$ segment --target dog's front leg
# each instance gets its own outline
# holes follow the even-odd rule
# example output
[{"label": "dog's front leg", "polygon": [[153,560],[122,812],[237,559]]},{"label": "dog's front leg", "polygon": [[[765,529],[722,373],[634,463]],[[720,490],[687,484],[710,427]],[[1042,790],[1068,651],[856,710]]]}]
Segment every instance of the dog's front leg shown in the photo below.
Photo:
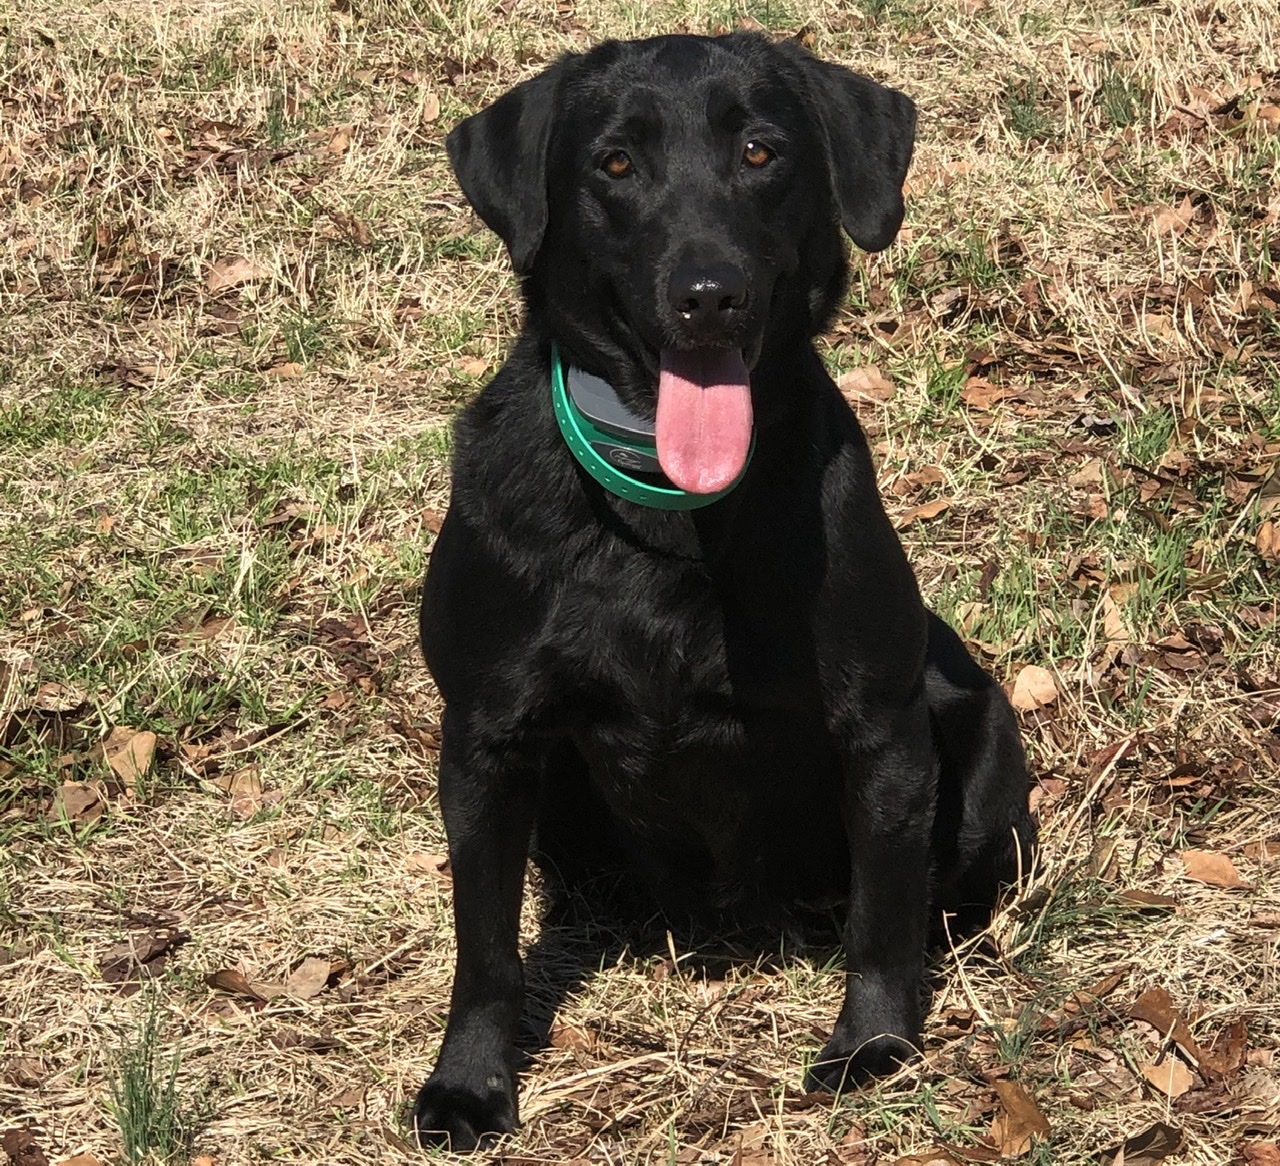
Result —
[{"label": "dog's front leg", "polygon": [[418,1094],[413,1121],[422,1145],[448,1145],[455,1151],[473,1150],[495,1135],[513,1131],[518,1125],[514,1039],[523,1004],[523,977],[518,948],[519,918],[527,857],[540,780],[539,768],[496,753],[469,727],[462,712],[451,707],[445,710],[438,793],[447,833],[453,881],[457,958],[447,1029],[436,1067]]},{"label": "dog's front leg", "polygon": [[851,885],[843,939],[846,962],[845,997],[832,1035],[806,1076],[806,1087],[834,1089],[890,1072],[917,1054],[921,1025],[920,995],[923,977],[929,886],[930,840],[936,797],[936,769],[925,702],[920,698],[898,716],[879,749],[852,751],[845,758],[843,805],[851,858]]}]

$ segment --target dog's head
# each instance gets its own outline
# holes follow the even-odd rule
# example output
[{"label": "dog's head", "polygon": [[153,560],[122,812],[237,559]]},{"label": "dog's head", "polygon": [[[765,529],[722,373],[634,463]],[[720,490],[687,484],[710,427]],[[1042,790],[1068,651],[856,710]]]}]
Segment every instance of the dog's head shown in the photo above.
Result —
[{"label": "dog's head", "polygon": [[503,239],[524,285],[530,312],[561,344],[573,361],[606,378],[632,407],[657,416],[658,453],[669,476],[686,489],[710,493],[737,477],[750,439],[753,404],[747,369],[793,355],[797,344],[824,328],[843,291],[846,263],[840,227],[863,249],[880,250],[893,241],[903,217],[902,185],[912,152],[915,110],[909,98],[838,66],[819,61],[794,42],[774,43],[750,33],[713,38],[677,36],[603,44],[583,55],[570,55],[454,128],[447,150],[463,191],[481,218]]}]

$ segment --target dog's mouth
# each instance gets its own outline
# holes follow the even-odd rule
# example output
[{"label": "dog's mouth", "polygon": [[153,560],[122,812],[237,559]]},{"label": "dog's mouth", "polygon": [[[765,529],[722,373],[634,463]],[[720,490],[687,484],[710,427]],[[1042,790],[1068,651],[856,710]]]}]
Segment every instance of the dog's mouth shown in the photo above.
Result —
[{"label": "dog's mouth", "polygon": [[715,493],[732,485],[743,472],[751,447],[753,416],[748,366],[740,350],[704,348],[685,351],[665,347],[660,352],[657,407],[655,433],[658,459],[664,473],[677,488],[692,493]]}]

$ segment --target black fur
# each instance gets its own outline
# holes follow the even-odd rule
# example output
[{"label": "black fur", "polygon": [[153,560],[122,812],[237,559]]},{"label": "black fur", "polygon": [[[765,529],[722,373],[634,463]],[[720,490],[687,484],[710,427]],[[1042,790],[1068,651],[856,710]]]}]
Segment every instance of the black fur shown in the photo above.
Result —
[{"label": "black fur", "polygon": [[[453,868],[458,959],[448,1026],[437,1066],[418,1097],[414,1120],[421,1140],[468,1149],[517,1125],[515,1036],[523,1002],[517,924],[529,848],[558,879],[577,883],[618,862],[670,912],[706,906],[780,920],[795,903],[845,897],[846,1000],[808,1084],[832,1087],[891,1069],[917,1047],[929,908],[987,910],[1033,844],[1022,749],[1008,702],[950,629],[923,608],[911,569],[881,505],[865,436],[816,356],[810,339],[827,325],[845,288],[843,228],[863,248],[887,247],[900,225],[916,113],[906,97],[783,43],[737,34],[610,43],[564,59],[453,130],[448,154],[471,205],[504,240],[522,280],[528,318],[508,362],[457,422],[452,504],[434,549],[422,605],[422,649],[446,703],[439,789]],[[552,418],[548,367],[553,339],[569,361],[608,379],[633,407],[653,416],[660,348],[740,347],[750,365],[758,448],[743,481],[723,500],[693,513],[649,510],[608,495],[576,465]],[[736,271],[747,291],[716,318],[691,323],[668,292],[676,270]],[[744,142],[763,141],[775,156],[762,168],[743,164]],[[603,160],[623,149],[634,169],[611,178]]]}]

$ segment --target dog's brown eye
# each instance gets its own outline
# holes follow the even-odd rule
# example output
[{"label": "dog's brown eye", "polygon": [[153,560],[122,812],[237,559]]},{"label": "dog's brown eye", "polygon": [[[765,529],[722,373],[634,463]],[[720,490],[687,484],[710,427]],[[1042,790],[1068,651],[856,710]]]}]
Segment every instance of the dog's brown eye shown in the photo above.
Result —
[{"label": "dog's brown eye", "polygon": [[601,163],[601,167],[611,178],[624,178],[633,171],[633,163],[628,154],[623,151],[614,151],[606,156]]},{"label": "dog's brown eye", "polygon": [[748,165],[754,168],[760,168],[765,166],[774,159],[775,155],[772,149],[760,142],[752,140],[747,142],[743,151],[743,161]]}]

